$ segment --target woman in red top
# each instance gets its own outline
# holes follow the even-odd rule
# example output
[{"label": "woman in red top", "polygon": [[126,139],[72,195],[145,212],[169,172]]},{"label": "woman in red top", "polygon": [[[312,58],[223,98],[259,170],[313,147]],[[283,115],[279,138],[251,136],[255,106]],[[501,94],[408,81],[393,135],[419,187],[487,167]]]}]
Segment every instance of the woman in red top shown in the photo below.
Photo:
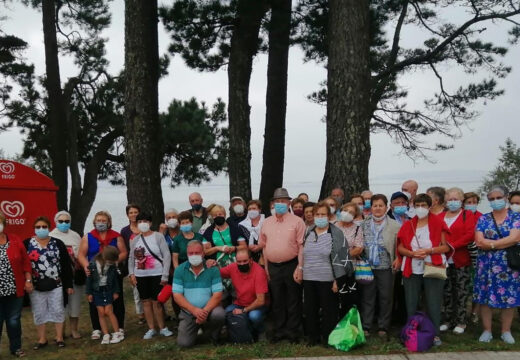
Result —
[{"label": "woman in red top", "polygon": [[9,235],[5,232],[6,222],[6,217],[0,212],[0,336],[4,321],[5,321],[10,344],[10,352],[17,357],[24,357],[25,353],[21,348],[21,316],[24,292],[30,293],[33,289],[31,273],[31,265],[23,244],[17,236],[13,235]]},{"label": "woman in red top", "polygon": [[416,211],[416,216],[403,224],[398,234],[398,253],[402,258],[402,273],[405,292],[406,307],[408,316],[413,315],[417,309],[423,286],[429,316],[436,328],[436,335],[434,339],[434,345],[438,346],[442,344],[439,335],[441,308],[443,302],[444,280],[430,277],[423,277],[425,270],[425,264],[431,264],[435,266],[440,266],[446,264],[446,255],[450,250],[447,240],[448,229],[446,225],[438,216],[431,213],[432,199],[426,194],[418,194],[414,200],[414,207]]},{"label": "woman in red top", "polygon": [[466,326],[466,306],[469,300],[470,295],[471,271],[471,259],[468,249],[468,245],[473,241],[475,224],[473,213],[462,208],[462,204],[464,199],[464,192],[459,188],[451,188],[446,191],[446,204],[448,210],[443,212],[440,216],[444,221],[450,230],[449,243],[454,248],[454,255],[448,260],[447,277],[444,290],[444,306],[445,310],[443,314],[444,320],[440,328],[441,331],[446,331],[451,328],[455,334],[460,334],[464,333]]}]

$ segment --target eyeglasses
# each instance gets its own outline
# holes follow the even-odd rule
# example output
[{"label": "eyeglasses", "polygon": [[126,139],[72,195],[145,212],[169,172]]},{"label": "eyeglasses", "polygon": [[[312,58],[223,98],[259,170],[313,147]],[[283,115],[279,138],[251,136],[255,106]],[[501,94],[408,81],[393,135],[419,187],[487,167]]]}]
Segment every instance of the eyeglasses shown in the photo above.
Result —
[{"label": "eyeglasses", "polygon": [[36,228],[34,229],[46,229],[49,227],[46,225],[39,225],[34,227]]},{"label": "eyeglasses", "polygon": [[488,197],[488,201],[491,201],[500,200],[504,198],[503,196],[499,196],[501,197],[489,198]]},{"label": "eyeglasses", "polygon": [[58,220],[58,223],[62,224],[60,223],[65,223],[69,224],[70,222],[70,220]]}]

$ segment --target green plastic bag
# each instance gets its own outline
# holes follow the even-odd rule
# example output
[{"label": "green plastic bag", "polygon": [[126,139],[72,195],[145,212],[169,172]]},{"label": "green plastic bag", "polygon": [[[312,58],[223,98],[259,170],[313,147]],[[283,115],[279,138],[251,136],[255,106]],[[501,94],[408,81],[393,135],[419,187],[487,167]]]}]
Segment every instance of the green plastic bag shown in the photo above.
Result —
[{"label": "green plastic bag", "polygon": [[366,340],[362,326],[359,312],[355,306],[350,309],[350,310],[330,334],[328,340],[328,344],[338,350],[344,351],[348,351],[359,345],[364,344]]}]

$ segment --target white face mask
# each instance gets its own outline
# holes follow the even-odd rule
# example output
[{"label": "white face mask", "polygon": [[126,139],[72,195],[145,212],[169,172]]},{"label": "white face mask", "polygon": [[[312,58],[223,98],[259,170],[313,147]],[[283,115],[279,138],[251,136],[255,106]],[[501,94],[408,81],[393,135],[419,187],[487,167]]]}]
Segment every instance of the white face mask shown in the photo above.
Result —
[{"label": "white face mask", "polygon": [[249,210],[248,212],[248,216],[250,219],[254,219],[258,217],[260,214],[261,213],[257,210]]},{"label": "white face mask", "polygon": [[[516,213],[520,213],[520,204],[511,204],[510,207],[511,210]],[[1,229],[0,231],[1,233]]]},{"label": "white face mask", "polygon": [[150,229],[150,224],[147,222],[140,222],[142,223],[138,223],[138,229],[143,233],[145,233],[149,231]]},{"label": "white face mask", "polygon": [[422,208],[416,208],[415,210],[416,214],[420,220],[428,216],[429,212],[429,209],[424,208],[420,207]]},{"label": "white face mask", "polygon": [[4,229],[4,226],[1,222],[0,224],[0,233],[2,233]]},{"label": "white face mask", "polygon": [[352,222],[354,218],[352,214],[347,211],[342,211],[340,214],[340,220],[344,222],[348,223]]},{"label": "white face mask", "polygon": [[403,193],[408,199],[409,201],[411,198],[411,193],[404,191],[402,191]]},{"label": "white face mask", "polygon": [[274,216],[276,215],[276,212],[274,208],[271,208],[271,215]]},{"label": "white face mask", "polygon": [[167,219],[167,224],[169,228],[176,228],[178,225],[178,220],[176,218],[172,218],[168,220]]},{"label": "white face mask", "polygon": [[202,255],[191,255],[187,257],[190,264],[194,266],[198,266],[202,263],[203,259],[202,260]]},{"label": "white face mask", "polygon": [[237,215],[245,213],[244,212],[244,206],[240,204],[238,204],[233,207],[233,210]]},{"label": "white face mask", "polygon": [[333,216],[336,212],[336,208],[333,206],[328,207],[330,208],[331,214],[333,214]]}]

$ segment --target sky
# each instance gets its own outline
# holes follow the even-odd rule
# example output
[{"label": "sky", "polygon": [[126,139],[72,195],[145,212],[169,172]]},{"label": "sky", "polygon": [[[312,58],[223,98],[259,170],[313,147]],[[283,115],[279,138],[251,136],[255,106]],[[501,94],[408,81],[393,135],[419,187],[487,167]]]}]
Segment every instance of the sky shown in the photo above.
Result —
[{"label": "sky", "polygon": [[[520,107],[520,46],[512,47],[503,62],[514,67],[508,78],[499,80],[499,85],[506,93],[491,103],[475,105],[481,115],[462,129],[462,137],[454,142],[454,149],[442,152],[428,153],[433,162],[418,159],[412,160],[400,153],[400,148],[387,134],[376,134],[371,137],[372,152],[369,170],[371,182],[377,182],[400,174],[404,177],[433,172],[445,176],[464,173],[479,177],[496,165],[500,147],[508,136],[519,145],[520,123],[519,119]],[[326,72],[322,65],[311,62],[304,63],[302,51],[297,47],[291,47],[289,61],[285,163],[284,182],[321,182],[325,165],[325,124],[322,120],[325,114],[325,108],[310,102],[306,96],[319,88],[319,83],[326,79]],[[171,61],[168,77],[162,79],[159,84],[159,110],[165,110],[172,98],[186,100],[194,97],[211,105],[219,96],[227,103],[227,74],[225,68],[213,73],[203,73],[187,68],[180,57],[176,56]],[[267,74],[267,55],[258,55],[254,61],[250,90],[251,119],[252,181],[254,185],[260,182],[265,114],[265,97]],[[22,38],[30,45],[25,54],[27,60],[34,63],[38,74],[42,74],[44,70],[44,52],[42,27],[40,15],[34,10],[13,3],[7,11],[1,10],[6,19],[1,23],[4,31]],[[108,39],[107,51],[111,72],[116,73],[124,66],[124,5],[122,0],[116,0],[112,5],[112,24],[105,35]],[[419,106],[425,97],[437,89],[433,77],[418,71],[405,76],[401,81],[410,93],[408,104]],[[22,138],[17,128],[0,134],[0,146],[8,156],[22,151]],[[481,79],[481,72],[471,76],[463,74],[460,69],[444,66],[440,68],[446,75],[446,85],[452,89],[468,81]],[[507,30],[505,23],[487,24],[488,31],[484,38],[505,45]],[[74,67],[70,59],[61,58],[62,82],[74,74]],[[408,45],[421,41],[421,35],[416,32],[407,32],[405,27],[402,42]],[[159,38],[160,54],[165,53],[168,46],[168,37],[159,23]],[[449,14],[459,24],[467,15],[462,13]],[[444,140],[437,136],[429,136],[427,141],[431,144]]]}]

